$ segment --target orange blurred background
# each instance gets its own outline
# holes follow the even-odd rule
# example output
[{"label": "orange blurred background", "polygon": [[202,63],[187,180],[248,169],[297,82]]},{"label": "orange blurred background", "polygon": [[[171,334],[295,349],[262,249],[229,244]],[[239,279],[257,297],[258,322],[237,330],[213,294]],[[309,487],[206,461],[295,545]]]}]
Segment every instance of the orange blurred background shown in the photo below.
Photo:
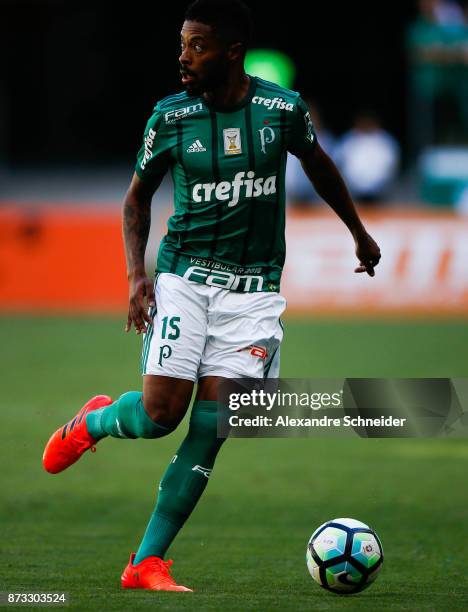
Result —
[{"label": "orange blurred background", "polygon": [[[468,218],[437,209],[413,211],[386,210],[362,212],[368,230],[379,242],[384,255],[373,279],[352,273],[355,263],[354,244],[347,230],[332,212],[289,211],[287,225],[287,256],[281,291],[288,300],[288,314],[375,314],[465,316],[468,312]],[[61,204],[36,207],[7,203],[0,211],[0,310],[4,312],[89,313],[124,312],[127,306],[127,284],[119,208]],[[162,207],[154,219],[147,255],[147,271],[152,274],[160,237],[165,231],[165,223],[170,213],[170,207]]]}]

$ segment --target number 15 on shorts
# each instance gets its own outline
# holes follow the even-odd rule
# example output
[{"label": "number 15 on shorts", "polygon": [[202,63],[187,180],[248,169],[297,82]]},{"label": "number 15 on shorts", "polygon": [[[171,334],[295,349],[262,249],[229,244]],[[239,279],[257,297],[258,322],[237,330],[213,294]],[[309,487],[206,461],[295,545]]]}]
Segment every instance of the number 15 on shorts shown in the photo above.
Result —
[{"label": "number 15 on shorts", "polygon": [[161,338],[164,339],[177,340],[180,336],[180,328],[178,324],[180,323],[180,317],[176,316],[170,317],[166,316],[162,318]]}]

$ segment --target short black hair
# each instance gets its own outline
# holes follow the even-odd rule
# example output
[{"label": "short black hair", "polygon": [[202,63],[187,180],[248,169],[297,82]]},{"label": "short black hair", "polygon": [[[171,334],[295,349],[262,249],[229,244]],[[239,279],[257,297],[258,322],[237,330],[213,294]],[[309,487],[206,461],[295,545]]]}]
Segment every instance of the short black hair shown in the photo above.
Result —
[{"label": "short black hair", "polygon": [[219,38],[229,44],[240,42],[244,45],[245,49],[249,47],[252,39],[253,31],[253,22],[250,8],[241,0],[196,0],[187,7],[184,18],[188,21],[196,21],[211,26]]}]

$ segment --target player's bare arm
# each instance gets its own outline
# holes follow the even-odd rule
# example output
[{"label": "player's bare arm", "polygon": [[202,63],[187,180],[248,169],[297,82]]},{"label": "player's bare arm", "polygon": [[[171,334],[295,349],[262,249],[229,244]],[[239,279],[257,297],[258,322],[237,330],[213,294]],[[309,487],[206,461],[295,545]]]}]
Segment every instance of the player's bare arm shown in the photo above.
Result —
[{"label": "player's bare arm", "polygon": [[147,306],[153,307],[155,303],[153,285],[150,278],[146,275],[144,263],[145,252],[151,224],[151,200],[155,190],[135,174],[125,197],[123,208],[123,233],[125,248],[129,286],[129,305],[127,321],[125,331],[129,332],[133,323],[137,334],[145,332],[146,328],[145,322],[151,323],[151,318],[147,311]]},{"label": "player's bare arm", "polygon": [[333,161],[317,143],[313,151],[303,156],[301,162],[305,172],[313,184],[317,192],[330,206],[348,227],[353,236],[356,246],[356,255],[360,264],[354,271],[358,273],[366,272],[371,276],[375,275],[374,267],[378,264],[381,257],[380,249],[377,244],[367,232],[357,212],[345,183]]}]

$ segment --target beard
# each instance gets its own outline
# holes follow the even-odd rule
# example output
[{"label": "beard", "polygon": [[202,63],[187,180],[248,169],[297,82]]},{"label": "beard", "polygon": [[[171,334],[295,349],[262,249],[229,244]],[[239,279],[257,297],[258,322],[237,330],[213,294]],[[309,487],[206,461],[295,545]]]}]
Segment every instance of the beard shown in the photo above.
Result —
[{"label": "beard", "polygon": [[192,72],[188,72],[189,75],[193,77],[193,80],[185,84],[185,89],[189,95],[200,95],[206,92],[215,90],[226,82],[226,76],[228,73],[228,67],[227,62],[219,61],[209,65],[205,65],[202,74],[196,74]]},{"label": "beard", "polygon": [[185,85],[185,89],[187,93],[191,96],[198,96],[202,94],[205,90],[203,83],[204,82],[195,81],[194,82],[188,83]]}]

